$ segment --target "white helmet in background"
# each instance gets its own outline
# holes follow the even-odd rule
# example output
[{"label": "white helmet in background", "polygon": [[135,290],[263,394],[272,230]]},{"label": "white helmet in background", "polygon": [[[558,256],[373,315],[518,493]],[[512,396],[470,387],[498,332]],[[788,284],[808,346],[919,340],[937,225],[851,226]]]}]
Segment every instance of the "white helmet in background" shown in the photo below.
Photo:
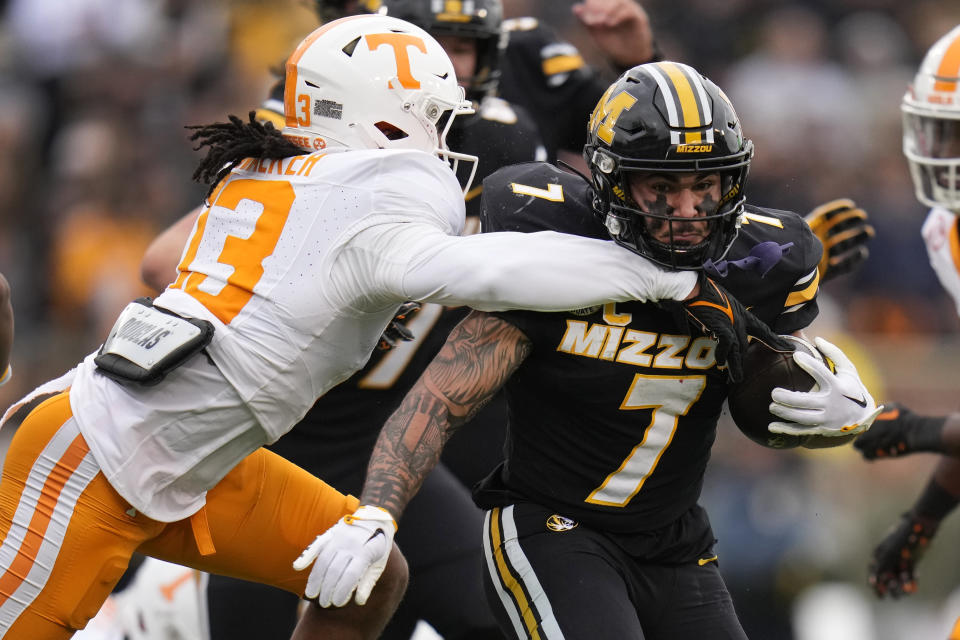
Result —
[{"label": "white helmet in background", "polygon": [[111,596],[115,603],[118,618],[128,640],[205,640],[208,636],[206,617],[206,585],[207,575],[189,568],[148,557],[141,564],[131,584],[124,590]]},{"label": "white helmet in background", "polygon": [[305,38],[287,61],[284,91],[285,137],[314,152],[332,145],[353,148],[415,149],[435,154],[448,161],[467,160],[476,164],[476,157],[449,151],[445,137],[455,116],[474,113],[457,81],[453,66],[444,50],[427,32],[403,20],[381,15],[356,15],[333,21],[320,27]]},{"label": "white helmet in background", "polygon": [[923,203],[932,207],[939,206],[960,214],[960,25],[935,42],[927,53],[912,83],[903,98],[901,108],[903,115],[903,151],[908,161],[917,197]]}]

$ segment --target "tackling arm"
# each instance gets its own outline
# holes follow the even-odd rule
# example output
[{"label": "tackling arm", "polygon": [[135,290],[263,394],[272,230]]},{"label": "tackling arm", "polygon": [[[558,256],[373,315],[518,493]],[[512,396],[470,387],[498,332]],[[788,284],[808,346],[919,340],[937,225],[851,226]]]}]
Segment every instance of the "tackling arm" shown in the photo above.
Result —
[{"label": "tackling arm", "polygon": [[177,266],[182,256],[184,247],[203,207],[197,207],[163,231],[153,240],[145,253],[141,263],[141,278],[144,283],[158,291],[162,291],[175,278]]},{"label": "tackling arm", "polygon": [[406,271],[402,274],[401,295],[406,299],[456,306],[463,305],[486,311],[519,309],[554,312],[628,300],[684,300],[696,291],[697,275],[694,271],[667,271],[613,242],[548,231],[532,233],[497,232],[462,237],[446,235],[437,229],[426,225],[408,225],[373,241],[379,255],[406,253]]}]

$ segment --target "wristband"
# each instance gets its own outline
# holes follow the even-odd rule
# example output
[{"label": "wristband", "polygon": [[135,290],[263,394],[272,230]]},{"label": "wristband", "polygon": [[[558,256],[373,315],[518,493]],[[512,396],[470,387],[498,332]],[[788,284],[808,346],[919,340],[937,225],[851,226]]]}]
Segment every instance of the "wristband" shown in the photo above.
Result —
[{"label": "wristband", "polygon": [[931,479],[924,490],[915,503],[912,512],[918,517],[932,519],[938,523],[952,511],[960,500],[941,486],[935,479]]},{"label": "wristband", "polygon": [[12,365],[8,365],[2,376],[0,376],[0,386],[1,386],[8,382],[12,376]]}]

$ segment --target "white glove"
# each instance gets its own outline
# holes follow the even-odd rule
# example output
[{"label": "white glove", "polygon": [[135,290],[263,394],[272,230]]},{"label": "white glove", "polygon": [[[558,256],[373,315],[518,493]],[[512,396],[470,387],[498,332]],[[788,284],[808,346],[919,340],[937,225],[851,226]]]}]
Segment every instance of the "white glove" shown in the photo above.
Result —
[{"label": "white glove", "polygon": [[836,370],[835,374],[821,361],[807,353],[796,351],[793,355],[795,362],[816,380],[817,385],[813,390],[806,392],[792,391],[777,387],[771,393],[770,412],[785,422],[771,422],[768,428],[769,432],[796,435],[842,436],[860,433],[867,430],[883,407],[878,407],[858,376],[856,368],[841,350],[823,338],[817,337],[814,342],[823,355],[833,362]]},{"label": "white glove", "polygon": [[335,525],[316,538],[293,563],[293,569],[300,571],[313,564],[304,593],[307,599],[317,599],[318,604],[323,607],[333,606],[340,607],[348,603],[356,589],[355,599],[358,605],[364,605],[385,567],[393,545],[393,538],[397,528],[396,522],[387,510],[375,506],[361,506],[357,511],[340,519]]}]

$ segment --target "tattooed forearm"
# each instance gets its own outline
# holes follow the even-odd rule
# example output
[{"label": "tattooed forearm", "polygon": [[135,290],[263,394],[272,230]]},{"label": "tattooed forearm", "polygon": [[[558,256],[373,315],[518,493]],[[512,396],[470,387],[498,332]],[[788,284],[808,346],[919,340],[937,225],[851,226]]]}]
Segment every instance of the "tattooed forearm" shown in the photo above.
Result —
[{"label": "tattooed forearm", "polygon": [[439,459],[443,446],[456,429],[467,421],[494,396],[530,352],[530,343],[520,331],[508,322],[476,310],[451,332],[445,345],[385,424],[370,459],[361,502],[382,506],[398,517]]}]

